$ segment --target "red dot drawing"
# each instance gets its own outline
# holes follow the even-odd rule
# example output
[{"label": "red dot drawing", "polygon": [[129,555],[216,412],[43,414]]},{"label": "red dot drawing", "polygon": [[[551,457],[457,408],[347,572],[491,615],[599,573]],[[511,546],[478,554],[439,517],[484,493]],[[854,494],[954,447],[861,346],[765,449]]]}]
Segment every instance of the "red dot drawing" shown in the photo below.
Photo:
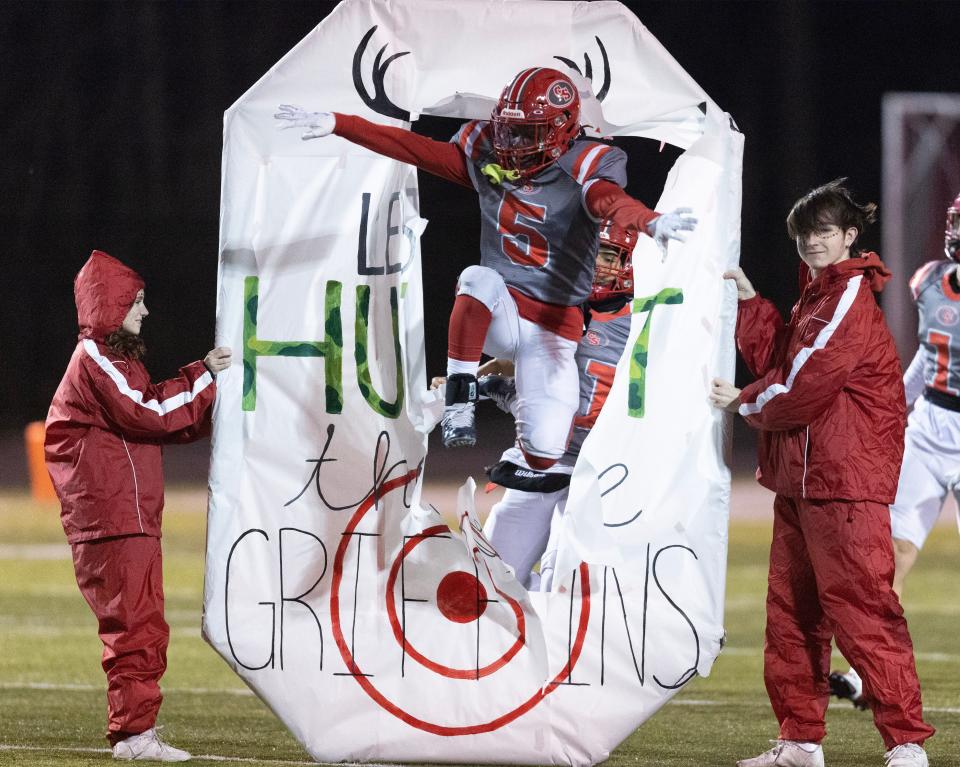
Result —
[{"label": "red dot drawing", "polygon": [[476,620],[482,615],[486,608],[487,592],[482,583],[472,574],[462,571],[447,573],[441,581],[437,589],[436,598],[437,606],[441,613],[450,621],[465,624]]},{"label": "red dot drawing", "polygon": [[423,666],[442,676],[457,679],[479,679],[500,670],[526,645],[526,621],[521,604],[503,592],[497,590],[497,595],[508,603],[514,614],[517,626],[517,637],[512,646],[498,658],[485,666],[479,668],[454,668],[431,660],[416,649],[405,635],[397,612],[395,596],[396,581],[405,557],[418,546],[433,537],[446,534],[450,531],[444,524],[424,530],[419,536],[408,539],[394,562],[388,577],[386,588],[386,610],[394,636],[407,655]]}]

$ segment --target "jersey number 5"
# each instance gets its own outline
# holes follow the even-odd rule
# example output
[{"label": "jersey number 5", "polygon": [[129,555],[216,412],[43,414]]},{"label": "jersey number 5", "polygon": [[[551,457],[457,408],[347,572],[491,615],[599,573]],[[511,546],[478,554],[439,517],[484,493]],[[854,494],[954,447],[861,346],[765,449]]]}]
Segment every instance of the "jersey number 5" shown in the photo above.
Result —
[{"label": "jersey number 5", "polygon": [[526,266],[543,267],[549,259],[549,244],[536,225],[546,222],[546,207],[518,199],[507,192],[502,198],[498,213],[498,229],[501,235],[501,245],[503,253],[514,262]]}]

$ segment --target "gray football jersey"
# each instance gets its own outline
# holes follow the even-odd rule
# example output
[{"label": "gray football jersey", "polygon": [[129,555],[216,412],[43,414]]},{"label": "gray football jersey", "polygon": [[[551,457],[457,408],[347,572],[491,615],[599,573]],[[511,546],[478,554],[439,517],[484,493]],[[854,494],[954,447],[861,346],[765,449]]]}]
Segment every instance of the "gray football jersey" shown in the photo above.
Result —
[{"label": "gray football jersey", "polygon": [[929,262],[917,270],[910,282],[911,293],[917,305],[919,314],[918,335],[923,357],[924,382],[926,386],[955,396],[960,396],[960,294],[954,290],[949,281],[949,274],[958,264],[946,259]]},{"label": "gray football jersey", "polygon": [[618,148],[595,141],[578,140],[556,161],[528,181],[494,183],[482,170],[496,161],[489,121],[473,121],[464,125],[451,141],[458,143],[465,155],[470,176],[479,197],[481,212],[481,265],[497,270],[507,285],[539,301],[567,306],[581,305],[590,293],[598,244],[598,220],[587,211],[585,196],[587,191],[598,179],[605,179],[623,187],[626,183],[626,154]]},{"label": "gray football jersey", "polygon": [[578,411],[574,419],[572,434],[566,450],[558,464],[573,467],[585,439],[595,422],[612,386],[616,368],[627,342],[630,330],[632,302],[628,302],[620,311],[606,314],[594,313],[587,331],[579,343],[576,353],[580,384],[580,399]]}]

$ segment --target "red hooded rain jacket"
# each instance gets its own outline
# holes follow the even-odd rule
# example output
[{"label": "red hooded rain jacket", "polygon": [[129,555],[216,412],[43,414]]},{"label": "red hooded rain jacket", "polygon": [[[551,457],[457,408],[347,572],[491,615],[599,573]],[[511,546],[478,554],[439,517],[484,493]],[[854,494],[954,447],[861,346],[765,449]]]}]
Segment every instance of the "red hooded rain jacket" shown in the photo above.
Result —
[{"label": "red hooded rain jacket", "polygon": [[879,291],[891,276],[875,253],[868,252],[827,267],[812,281],[805,265],[801,265],[801,295],[786,326],[772,303],[758,296],[739,303],[736,337],[740,353],[757,380],[742,390],[739,413],[760,432],[758,481],[768,489],[790,498],[870,500],[889,505],[895,498],[904,445],[905,404],[901,365],[891,335],[872,292]]},{"label": "red hooded rain jacket", "polygon": [[121,357],[104,344],[105,338],[121,325],[144,281],[134,271],[105,253],[95,250],[76,278],[74,288],[80,330],[79,341],[52,402],[46,422],[45,461],[62,505],[61,519],[70,544],[129,533],[160,537],[163,491],[162,442],[181,442],[198,437],[215,395],[215,381],[201,360],[182,368],[178,377],[153,385],[142,362]]}]

